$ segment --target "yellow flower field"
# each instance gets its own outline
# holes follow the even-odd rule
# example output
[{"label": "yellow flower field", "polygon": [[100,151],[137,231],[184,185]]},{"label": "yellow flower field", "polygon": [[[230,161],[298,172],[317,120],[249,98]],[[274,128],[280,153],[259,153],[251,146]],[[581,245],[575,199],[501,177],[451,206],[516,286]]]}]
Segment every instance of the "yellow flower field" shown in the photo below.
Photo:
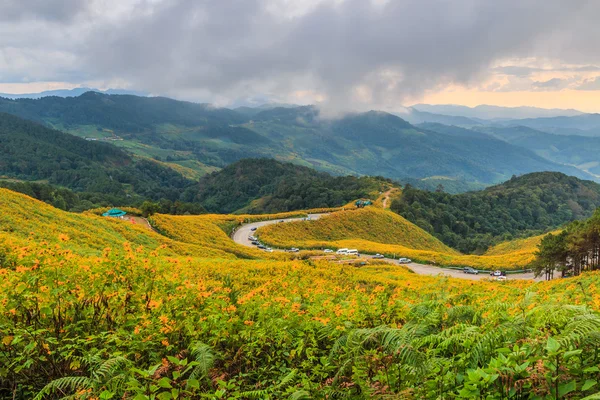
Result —
[{"label": "yellow flower field", "polygon": [[[280,216],[154,216],[153,224],[168,237],[124,221],[63,212],[22,195],[0,191],[0,398],[150,399],[184,399],[207,398],[249,399],[404,398],[506,398],[510,392],[523,398],[549,398],[559,391],[577,399],[595,393],[600,325],[600,273],[588,273],[576,278],[537,283],[530,281],[474,281],[417,275],[403,267],[375,262],[362,267],[288,258],[292,255],[271,255],[235,245],[227,236],[233,222],[256,218],[284,218]],[[397,225],[397,219],[377,211],[336,213],[354,218],[369,216],[364,222],[357,218],[345,225],[368,237],[381,234],[388,245],[361,239],[355,242],[329,230],[330,222],[324,219],[318,232],[347,247],[384,246],[434,257],[444,246],[409,225]],[[411,244],[421,250],[401,246],[400,236],[416,234]],[[507,257],[502,248],[488,258]],[[278,226],[291,226],[292,234],[300,230],[291,223]],[[560,368],[551,368],[558,356]],[[447,257],[465,257],[448,253]]]}]

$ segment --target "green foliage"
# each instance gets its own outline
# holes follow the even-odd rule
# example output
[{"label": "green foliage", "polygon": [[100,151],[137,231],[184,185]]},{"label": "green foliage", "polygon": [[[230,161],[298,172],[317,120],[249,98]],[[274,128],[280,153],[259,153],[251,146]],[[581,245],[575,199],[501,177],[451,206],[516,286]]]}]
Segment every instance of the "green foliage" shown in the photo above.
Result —
[{"label": "green foliage", "polygon": [[384,178],[356,177],[351,176],[337,177],[308,168],[269,159],[246,159],[232,164],[221,170],[201,178],[196,190],[189,190],[186,194],[185,200],[199,202],[211,212],[228,213],[240,210],[249,213],[268,213],[341,206],[355,199],[373,194],[377,196],[379,192],[393,184]]},{"label": "green foliage", "polygon": [[[123,95],[109,95],[90,92],[78,97],[9,100],[0,98],[0,111],[44,123],[49,126],[87,137],[117,136],[121,139],[113,144],[127,148],[144,157],[155,157],[159,160],[187,164],[200,162],[206,167],[222,167],[244,158],[270,157],[293,162],[335,174],[379,175],[394,179],[414,178],[418,179],[441,176],[477,184],[490,184],[506,179],[512,175],[545,170],[555,170],[579,176],[589,176],[575,168],[553,163],[528,150],[487,135],[450,135],[411,125],[397,116],[382,112],[351,114],[336,119],[322,118],[317,107],[277,108],[248,113],[162,98],[152,98]],[[447,187],[465,188],[464,183]]]},{"label": "green foliage", "polygon": [[577,219],[589,217],[600,202],[600,185],[589,181],[584,181],[558,173],[545,172],[529,174],[512,179],[502,184],[480,191],[454,195],[438,192],[429,192],[407,187],[403,192],[403,196],[392,203],[391,209],[434,235],[448,245],[466,253],[481,253],[491,245],[514,238],[538,234]]},{"label": "green foliage", "polygon": [[568,275],[579,275],[582,271],[591,270],[596,270],[600,268],[600,210],[596,210],[591,218],[584,221],[577,221],[573,222],[566,227],[564,231],[557,235],[547,234],[538,246],[534,265],[537,275],[545,274],[546,278],[551,278],[556,270],[560,271],[563,276]]},{"label": "green foliage", "polygon": [[[0,114],[0,139],[2,143],[0,150],[0,173],[6,177],[27,180],[45,180],[51,184],[69,188],[77,192],[85,192],[84,198],[92,198],[93,194],[105,200],[113,199],[146,198],[158,200],[163,199],[178,200],[180,193],[194,183],[173,170],[152,161],[132,158],[129,154],[111,145],[88,141],[6,114]],[[56,198],[56,205],[62,208],[69,206]],[[23,190],[35,191],[34,187]]]}]

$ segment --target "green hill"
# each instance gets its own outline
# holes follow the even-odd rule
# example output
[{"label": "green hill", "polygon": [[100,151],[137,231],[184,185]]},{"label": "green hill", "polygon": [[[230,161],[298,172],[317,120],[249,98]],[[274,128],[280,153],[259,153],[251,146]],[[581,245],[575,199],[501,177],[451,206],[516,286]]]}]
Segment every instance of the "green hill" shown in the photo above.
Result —
[{"label": "green hill", "polygon": [[434,235],[448,245],[463,252],[482,252],[491,245],[501,241],[537,234],[553,229],[573,220],[589,217],[600,204],[600,185],[590,181],[585,181],[559,173],[543,172],[529,174],[511,179],[505,183],[479,191],[453,195],[442,192],[429,192],[410,187],[406,187],[401,198],[392,203],[391,209]]},{"label": "green hill", "polygon": [[165,198],[174,200],[178,198],[180,191],[192,183],[174,170],[149,160],[139,159],[109,144],[87,141],[8,114],[0,113],[0,175],[7,178],[31,181],[42,181],[72,189],[79,192],[98,193],[116,199],[126,199],[132,197],[158,199]]},{"label": "green hill", "polygon": [[[340,206],[358,198],[366,197],[377,198],[380,192],[393,185],[383,178],[344,176],[334,176],[308,168],[288,163],[283,163],[270,159],[245,159],[230,165],[220,171],[201,178],[193,197],[187,197],[186,200],[200,202],[208,211],[226,213],[243,211],[251,213],[265,213]],[[191,196],[194,191],[189,189],[187,195]]]}]

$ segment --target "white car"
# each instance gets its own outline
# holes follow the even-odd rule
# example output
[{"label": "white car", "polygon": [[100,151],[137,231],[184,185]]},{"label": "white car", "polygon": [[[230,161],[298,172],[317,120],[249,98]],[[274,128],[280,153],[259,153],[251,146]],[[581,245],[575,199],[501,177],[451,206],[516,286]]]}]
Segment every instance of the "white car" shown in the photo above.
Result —
[{"label": "white car", "polygon": [[403,264],[407,264],[412,262],[412,260],[408,258],[399,258],[398,261],[398,263]]},{"label": "white car", "polygon": [[324,252],[325,253],[333,253],[333,250],[329,249],[325,249]]},{"label": "white car", "polygon": [[378,253],[374,255],[371,257],[374,259],[381,259],[385,258],[385,256],[381,254]]},{"label": "white car", "polygon": [[297,248],[292,248],[288,251],[293,252],[299,252],[299,249]]},{"label": "white car", "polygon": [[357,249],[350,249],[345,253],[348,255],[354,255],[358,256],[359,254]]},{"label": "white car", "polygon": [[273,249],[271,248],[266,248],[265,251],[268,252],[272,253],[273,251]]},{"label": "white car", "polygon": [[336,252],[336,254],[341,255],[346,255],[348,253],[348,249],[346,248],[342,248],[344,249],[338,249]]},{"label": "white car", "polygon": [[500,276],[496,276],[495,279],[497,281],[503,281],[507,280],[507,277],[502,275]]},{"label": "white car", "polygon": [[497,270],[490,273],[490,275],[494,277],[499,277],[503,275],[501,271],[499,270]]}]

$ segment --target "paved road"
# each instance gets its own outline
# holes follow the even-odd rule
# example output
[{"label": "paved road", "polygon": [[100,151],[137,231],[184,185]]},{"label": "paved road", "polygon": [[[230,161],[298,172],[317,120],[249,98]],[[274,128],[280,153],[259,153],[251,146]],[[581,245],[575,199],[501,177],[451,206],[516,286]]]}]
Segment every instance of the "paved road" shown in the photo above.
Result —
[{"label": "paved road", "polygon": [[[464,279],[475,280],[490,279],[489,273],[484,271],[477,275],[470,274],[466,274],[459,270],[448,269],[426,264],[410,263],[408,264],[402,264],[418,274],[423,275],[437,276],[441,275],[446,276]],[[299,221],[304,218],[290,218],[281,220],[271,220],[244,224],[235,231],[231,238],[237,243],[249,247],[253,247],[248,237],[254,235],[252,229],[272,224]],[[507,280],[517,279],[521,279],[541,281],[544,278],[534,278],[534,273],[524,273],[520,274],[511,274],[507,275]],[[310,220],[315,220],[327,214],[309,214]],[[396,260],[386,258],[381,260],[390,263],[397,264]],[[362,255],[362,257],[369,258],[373,257],[369,255]]]},{"label": "paved road", "polygon": [[[240,227],[233,233],[232,238],[236,243],[251,247],[253,246],[248,238],[254,234],[253,228],[258,228],[263,226],[270,225],[283,222],[289,222],[300,221],[304,218],[287,218],[289,219],[284,219],[263,221],[245,224]],[[322,216],[328,214],[308,214],[309,218],[312,220],[318,219]]]}]

